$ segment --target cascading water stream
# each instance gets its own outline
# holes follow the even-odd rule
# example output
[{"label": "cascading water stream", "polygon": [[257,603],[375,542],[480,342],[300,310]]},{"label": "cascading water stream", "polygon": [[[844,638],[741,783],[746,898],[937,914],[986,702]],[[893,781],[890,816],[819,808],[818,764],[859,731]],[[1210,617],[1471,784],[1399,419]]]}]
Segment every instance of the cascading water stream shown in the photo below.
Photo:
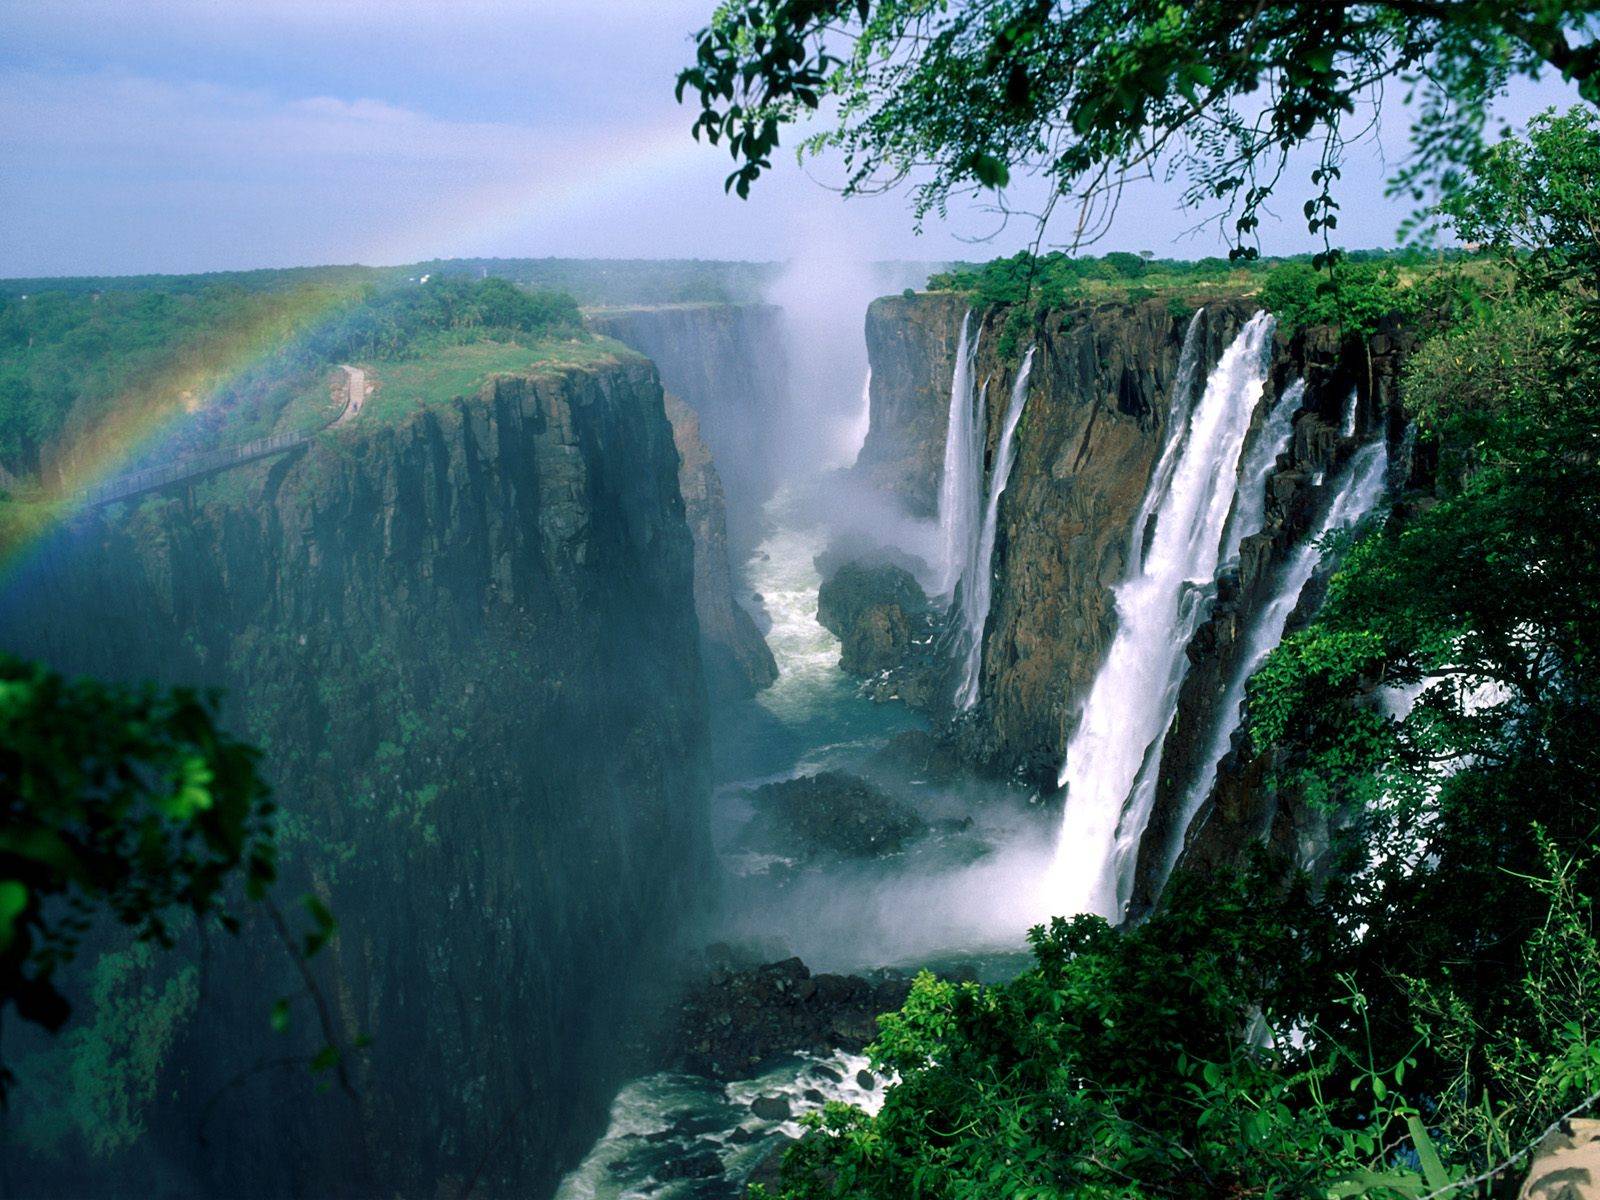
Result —
[{"label": "cascading water stream", "polygon": [[1348,438],[1353,437],[1356,432],[1358,411],[1358,396],[1357,389],[1352,389],[1343,406],[1340,432],[1343,437]]},{"label": "cascading water stream", "polygon": [[1016,457],[1015,436],[1027,399],[1029,379],[1036,350],[1034,346],[1025,355],[1012,388],[991,476],[981,532],[962,589],[960,619],[961,637],[960,648],[964,655],[962,678],[956,693],[957,708],[970,709],[978,697],[982,658],[983,637],[993,593],[992,562],[997,532],[998,510]]},{"label": "cascading water stream", "polygon": [[858,461],[870,430],[872,370],[869,363],[862,388],[859,412],[847,433],[845,440],[846,449],[843,459],[843,465],[852,466]]},{"label": "cascading water stream", "polygon": [[1196,310],[1187,328],[1172,389],[1166,434],[1162,451],[1132,526],[1133,542],[1130,561],[1142,561],[1148,540],[1150,519],[1156,507],[1166,495],[1182,449],[1187,440],[1200,354],[1200,332],[1204,308]]},{"label": "cascading water stream", "polygon": [[952,381],[946,442],[938,510],[941,537],[940,594],[946,596],[953,594],[970,556],[978,534],[979,511],[983,469],[984,390],[975,386],[974,368],[981,337],[981,323],[977,337],[969,339],[971,311],[963,317]]},{"label": "cascading water stream", "polygon": [[1282,638],[1286,624],[1321,559],[1320,541],[1330,532],[1363,519],[1384,494],[1388,462],[1387,446],[1380,440],[1361,449],[1353,458],[1322,521],[1295,549],[1282,567],[1271,600],[1256,613],[1244,638],[1242,649],[1218,710],[1219,723],[1208,746],[1203,770],[1186,793],[1171,843],[1164,848],[1159,885],[1168,877],[1181,851],[1186,831],[1214,785],[1220,765],[1243,719],[1243,703],[1248,682]]},{"label": "cascading water stream", "polygon": [[1168,445],[1181,436],[1166,483],[1154,476],[1146,504],[1154,522],[1145,555],[1134,557],[1128,574],[1115,590],[1117,629],[1068,747],[1058,782],[1067,791],[1063,823],[1049,885],[1052,911],[1059,913],[1096,912],[1111,917],[1123,908],[1118,866],[1137,845],[1149,816],[1162,742],[1176,710],[1177,695],[1187,664],[1185,649],[1208,610],[1225,528],[1239,485],[1240,458],[1255,409],[1264,389],[1274,318],[1259,311],[1222,354],[1181,434],[1169,430]]},{"label": "cascading water stream", "polygon": [[1279,457],[1288,446],[1292,437],[1294,417],[1301,407],[1305,389],[1304,380],[1296,380],[1288,387],[1272,410],[1246,455],[1240,474],[1240,488],[1235,506],[1228,523],[1220,561],[1226,565],[1237,558],[1244,538],[1260,531],[1265,519],[1266,485]]}]

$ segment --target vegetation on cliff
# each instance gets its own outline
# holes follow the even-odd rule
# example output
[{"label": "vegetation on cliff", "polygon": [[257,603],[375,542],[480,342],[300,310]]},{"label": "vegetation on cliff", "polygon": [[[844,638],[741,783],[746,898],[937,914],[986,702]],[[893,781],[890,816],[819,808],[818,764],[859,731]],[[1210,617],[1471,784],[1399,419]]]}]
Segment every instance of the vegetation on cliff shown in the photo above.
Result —
[{"label": "vegetation on cliff", "polygon": [[127,442],[148,437],[151,423],[182,418],[177,429],[154,452],[178,454],[329,419],[333,414],[325,381],[327,368],[344,361],[408,361],[445,347],[479,342],[512,343],[581,335],[577,306],[566,294],[525,291],[498,277],[473,281],[451,276],[377,289],[320,280],[289,288],[252,290],[228,284],[170,291],[48,292],[0,297],[0,465],[17,474],[30,474],[52,457],[91,454],[99,441],[124,451]]}]

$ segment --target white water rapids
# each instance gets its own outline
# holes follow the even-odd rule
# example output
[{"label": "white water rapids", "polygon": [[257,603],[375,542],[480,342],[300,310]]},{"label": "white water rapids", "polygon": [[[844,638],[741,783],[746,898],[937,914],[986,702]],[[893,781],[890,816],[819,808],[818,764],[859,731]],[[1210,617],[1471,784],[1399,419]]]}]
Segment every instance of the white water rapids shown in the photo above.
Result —
[{"label": "white water rapids", "polygon": [[1172,420],[1163,455],[1142,508],[1154,523],[1144,554],[1131,554],[1129,571],[1115,590],[1117,629],[1070,740],[1058,783],[1066,790],[1063,823],[1048,888],[1054,912],[1097,912],[1110,917],[1120,914],[1127,900],[1129,870],[1153,802],[1161,746],[1175,714],[1178,691],[1187,663],[1185,649],[1208,610],[1227,520],[1240,483],[1240,458],[1256,405],[1263,393],[1275,320],[1263,311],[1252,318],[1221,356],[1187,422]]}]

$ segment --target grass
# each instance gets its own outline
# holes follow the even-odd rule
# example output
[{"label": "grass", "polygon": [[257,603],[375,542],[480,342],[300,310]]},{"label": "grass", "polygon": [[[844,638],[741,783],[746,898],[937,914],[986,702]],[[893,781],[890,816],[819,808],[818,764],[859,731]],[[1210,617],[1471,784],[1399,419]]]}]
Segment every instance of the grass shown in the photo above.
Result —
[{"label": "grass", "polygon": [[588,365],[631,353],[609,339],[583,335],[532,340],[526,343],[495,341],[432,345],[421,349],[416,356],[403,360],[362,364],[375,388],[351,426],[398,422],[429,406],[476,394],[494,374],[557,370],[568,367]]}]

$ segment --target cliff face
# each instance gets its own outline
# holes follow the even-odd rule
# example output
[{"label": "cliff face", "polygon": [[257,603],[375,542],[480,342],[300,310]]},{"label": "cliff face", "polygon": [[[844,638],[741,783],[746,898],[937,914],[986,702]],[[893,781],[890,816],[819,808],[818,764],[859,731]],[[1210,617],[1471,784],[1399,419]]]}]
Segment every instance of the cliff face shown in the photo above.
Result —
[{"label": "cliff face", "polygon": [[[871,369],[869,429],[855,468],[881,489],[898,497],[911,515],[932,518],[936,513],[948,417],[949,395],[962,323],[969,302],[961,295],[935,293],[880,298],[869,305],[865,327]],[[978,333],[975,323],[969,336]]]},{"label": "cliff face", "polygon": [[[1124,575],[1136,515],[1164,435],[1172,387],[1191,309],[1164,299],[1055,312],[1020,337],[1009,360],[999,355],[1001,316],[985,319],[973,376],[986,387],[986,462],[993,463],[1008,392],[1025,348],[1037,344],[1027,402],[1016,437],[1018,453],[1000,508],[993,562],[995,582],[985,635],[978,704],[955,724],[956,744],[968,760],[1051,788],[1080,708],[1115,630],[1113,587]],[[1330,499],[1327,482],[1362,442],[1380,434],[1396,444],[1402,426],[1396,380],[1411,339],[1391,323],[1370,339],[1341,341],[1327,328],[1277,340],[1259,420],[1290,382],[1303,377],[1307,391],[1291,444],[1268,479],[1265,528],[1243,542],[1237,573],[1223,579],[1210,616],[1192,640],[1175,723],[1165,742],[1155,807],[1141,849],[1133,906],[1139,912],[1155,901],[1168,853],[1184,844],[1183,798],[1196,781],[1249,625],[1270,598],[1279,568]],[[933,515],[940,481],[954,356],[966,301],[941,294],[876,301],[867,323],[873,370],[873,417],[864,469],[915,513]],[[1268,764],[1234,754],[1224,762],[1214,794],[1189,831],[1184,863],[1192,869],[1238,859],[1246,843],[1265,836],[1304,859],[1322,838],[1315,816],[1264,788]],[[1200,362],[1209,368],[1257,307],[1247,297],[1206,302],[1200,330]],[[1342,409],[1352,390],[1358,395],[1356,436],[1340,436]]]},{"label": "cliff face", "polygon": [[[1124,571],[1132,524],[1159,448],[1189,316],[1159,299],[1134,306],[1110,305],[1051,314],[1017,343],[1015,359],[1001,359],[1001,317],[983,321],[974,376],[987,386],[986,462],[993,463],[1011,384],[1023,350],[1037,344],[1026,407],[1016,436],[1017,456],[1000,508],[993,562],[996,581],[986,632],[978,706],[957,727],[963,755],[997,772],[1019,772],[1036,783],[1052,786],[1064,745],[1114,629],[1113,587]],[[952,367],[966,302],[957,296],[935,295],[878,300],[869,314],[868,335],[874,370],[870,476],[895,492],[912,511],[934,512],[942,467]],[[1202,319],[1203,359],[1213,361],[1254,309],[1246,302],[1211,303]],[[976,316],[968,336],[980,337]],[[879,395],[887,406],[880,421]]]},{"label": "cliff face", "polygon": [[728,553],[724,495],[719,475],[700,433],[700,422],[694,410],[671,394],[666,396],[666,407],[679,457],[679,483],[694,544],[694,596],[708,681],[716,695],[747,695],[771,684],[778,676],[776,663],[751,614],[738,601]]},{"label": "cliff face", "polygon": [[630,357],[587,368],[496,379],[478,396],[431,408],[394,427],[354,422],[291,455],[90,515],[49,547],[0,611],[5,646],[73,671],[225,686],[229,724],[260,745],[283,812],[284,904],[309,887],[330,903],[341,931],[316,964],[343,1039],[369,1034],[373,1046],[353,1059],[358,1101],[320,1092],[306,1068],[251,1072],[258,1059],[315,1052],[321,1036],[300,1000],[291,1037],[267,1043],[266,1010],[277,995],[299,995],[287,958],[255,922],[239,939],[212,939],[207,1000],[177,1046],[162,1092],[180,1097],[150,1115],[151,1138],[191,1162],[198,1109],[210,1100],[201,1194],[451,1194],[475,1176],[479,1195],[540,1194],[598,1130],[617,1067],[609,1053],[632,976],[647,976],[706,875],[707,712],[692,594],[693,554],[659,382],[651,365]]},{"label": "cliff face", "polygon": [[664,387],[692,407],[700,418],[702,432],[727,491],[729,530],[734,553],[741,556],[753,548],[760,507],[783,468],[787,451],[782,434],[788,403],[788,367],[780,308],[768,305],[699,304],[593,311],[586,316],[590,327],[642,353],[657,365]]}]

